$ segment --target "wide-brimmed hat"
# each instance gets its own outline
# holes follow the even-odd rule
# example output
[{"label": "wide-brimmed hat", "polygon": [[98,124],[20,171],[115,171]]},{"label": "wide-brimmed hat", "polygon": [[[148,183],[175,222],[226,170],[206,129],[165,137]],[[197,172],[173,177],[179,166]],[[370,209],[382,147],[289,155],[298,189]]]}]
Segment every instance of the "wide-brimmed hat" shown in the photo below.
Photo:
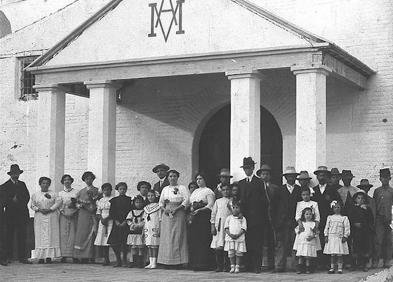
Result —
[{"label": "wide-brimmed hat", "polygon": [[297,180],[310,180],[312,179],[309,175],[308,171],[300,171],[300,173],[298,177],[297,176]]},{"label": "wide-brimmed hat", "polygon": [[14,174],[21,174],[23,173],[23,169],[22,171],[17,164],[12,164],[10,167],[10,171],[6,173],[9,175]]},{"label": "wide-brimmed hat", "polygon": [[155,173],[157,173],[158,169],[162,168],[167,171],[171,168],[167,165],[163,163],[157,165],[151,170]]},{"label": "wide-brimmed hat", "polygon": [[288,175],[294,175],[298,176],[299,174],[298,172],[297,174],[295,167],[291,166],[288,166],[283,173],[283,176]]},{"label": "wide-brimmed hat", "polygon": [[352,173],[351,170],[342,170],[342,176],[340,177],[345,178],[351,178],[351,179],[355,177]]},{"label": "wide-brimmed hat", "polygon": [[340,175],[341,177],[341,174],[339,170],[337,169],[339,168],[332,168],[330,172],[331,175]]},{"label": "wide-brimmed hat", "polygon": [[234,177],[230,174],[230,170],[227,168],[222,168],[220,171],[219,175],[217,176],[222,177],[226,177],[230,178]]},{"label": "wide-brimmed hat", "polygon": [[330,176],[330,172],[326,166],[318,166],[317,170],[314,171],[314,174],[317,175],[319,173],[324,172],[329,174]]},{"label": "wide-brimmed hat", "polygon": [[257,170],[256,175],[260,176],[261,172],[263,171],[267,171],[271,172],[272,169],[271,168],[268,164],[263,164],[260,169]]},{"label": "wide-brimmed hat", "polygon": [[361,180],[359,185],[356,186],[361,189],[362,188],[370,188],[374,186],[370,184],[368,179],[363,179]]},{"label": "wide-brimmed hat", "polygon": [[249,168],[253,166],[255,166],[256,162],[255,163],[252,159],[252,157],[247,157],[243,158],[243,166],[242,164],[241,168]]},{"label": "wide-brimmed hat", "polygon": [[[361,194],[365,196],[366,198],[366,195],[365,191],[362,190],[357,192],[352,196],[352,199],[355,200],[358,195]],[[366,200],[368,199],[364,199]]]},{"label": "wide-brimmed hat", "polygon": [[391,173],[389,168],[383,168],[385,169],[381,169],[380,172],[380,177],[391,177]]}]

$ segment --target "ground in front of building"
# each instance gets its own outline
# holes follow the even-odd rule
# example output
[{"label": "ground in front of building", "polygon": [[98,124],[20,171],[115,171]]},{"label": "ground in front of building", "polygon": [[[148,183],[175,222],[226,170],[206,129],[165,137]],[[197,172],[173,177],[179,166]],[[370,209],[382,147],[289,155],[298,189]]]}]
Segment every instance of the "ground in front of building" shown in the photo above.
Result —
[{"label": "ground in front of building", "polygon": [[[337,281],[363,281],[368,277],[374,278],[381,282],[380,278],[376,278],[376,273],[382,271],[382,269],[373,269],[368,272],[354,271],[347,271],[343,274],[332,274],[330,275],[325,272],[320,272],[308,275],[304,274],[299,275],[293,272],[283,273],[263,273],[259,274],[247,273],[232,274],[226,273],[218,273],[210,271],[198,272],[187,270],[171,270],[157,269],[153,270],[122,268],[114,268],[111,266],[104,267],[99,264],[89,265],[65,263],[55,263],[48,265],[35,264],[31,265],[24,265],[17,263],[13,263],[6,267],[0,267],[1,281],[71,281],[75,282],[80,281],[174,281],[246,281],[267,281],[271,282],[286,281],[316,281],[320,282]],[[392,273],[393,270],[384,270]]]}]

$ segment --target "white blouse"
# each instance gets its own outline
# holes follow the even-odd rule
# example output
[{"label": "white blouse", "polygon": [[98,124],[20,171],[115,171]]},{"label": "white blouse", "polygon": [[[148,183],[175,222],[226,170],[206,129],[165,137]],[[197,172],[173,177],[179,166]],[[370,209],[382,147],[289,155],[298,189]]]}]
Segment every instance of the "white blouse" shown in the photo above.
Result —
[{"label": "white blouse", "polygon": [[[53,211],[57,210],[62,205],[62,201],[60,197],[57,196],[55,192],[51,191],[45,192],[39,191],[35,193],[34,193],[31,198],[31,209],[37,212],[41,209],[49,209]],[[48,195],[47,197],[44,195]]]},{"label": "white blouse", "polygon": [[209,188],[208,187],[204,187],[202,188],[198,188],[193,191],[190,197],[190,203],[196,202],[200,202],[201,201],[205,203],[209,209],[212,209],[215,199],[215,195],[213,191]]},{"label": "white blouse", "polygon": [[165,207],[165,202],[168,201],[172,203],[180,203],[185,207],[187,207],[189,203],[190,194],[188,189],[185,186],[181,185],[173,186],[169,185],[169,186],[164,187],[162,191],[160,196],[159,203],[160,207]]}]

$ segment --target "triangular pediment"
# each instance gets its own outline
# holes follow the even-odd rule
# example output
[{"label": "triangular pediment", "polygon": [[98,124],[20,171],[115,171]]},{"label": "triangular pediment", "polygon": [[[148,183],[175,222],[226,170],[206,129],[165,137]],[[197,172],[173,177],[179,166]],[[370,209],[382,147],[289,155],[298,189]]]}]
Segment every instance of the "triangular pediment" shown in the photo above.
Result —
[{"label": "triangular pediment", "polygon": [[300,29],[245,0],[211,0],[207,1],[195,0],[114,0],[98,13],[35,62],[32,66],[52,66],[75,65],[102,62],[152,58],[171,56],[187,55],[269,48],[282,48],[288,46],[311,46],[315,43],[323,42],[323,40]]}]

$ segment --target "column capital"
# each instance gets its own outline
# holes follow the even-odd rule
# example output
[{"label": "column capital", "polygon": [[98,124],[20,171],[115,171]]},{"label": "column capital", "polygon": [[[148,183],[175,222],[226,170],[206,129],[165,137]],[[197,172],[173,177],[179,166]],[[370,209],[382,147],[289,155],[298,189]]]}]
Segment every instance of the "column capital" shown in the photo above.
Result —
[{"label": "column capital", "polygon": [[308,73],[319,73],[323,74],[327,76],[332,72],[332,69],[324,65],[320,64],[313,64],[309,65],[295,65],[291,67],[291,71],[292,71],[294,75]]},{"label": "column capital", "polygon": [[38,84],[33,86],[33,88],[37,90],[39,92],[67,92],[67,88],[59,85],[57,84]]},{"label": "column capital", "polygon": [[121,83],[109,80],[94,80],[90,81],[85,81],[84,84],[88,89],[97,88],[113,88],[118,89],[121,87]]},{"label": "column capital", "polygon": [[250,69],[243,69],[239,70],[230,70],[225,73],[229,80],[235,79],[250,78],[256,78],[261,80],[263,77],[263,76],[258,70]]}]

